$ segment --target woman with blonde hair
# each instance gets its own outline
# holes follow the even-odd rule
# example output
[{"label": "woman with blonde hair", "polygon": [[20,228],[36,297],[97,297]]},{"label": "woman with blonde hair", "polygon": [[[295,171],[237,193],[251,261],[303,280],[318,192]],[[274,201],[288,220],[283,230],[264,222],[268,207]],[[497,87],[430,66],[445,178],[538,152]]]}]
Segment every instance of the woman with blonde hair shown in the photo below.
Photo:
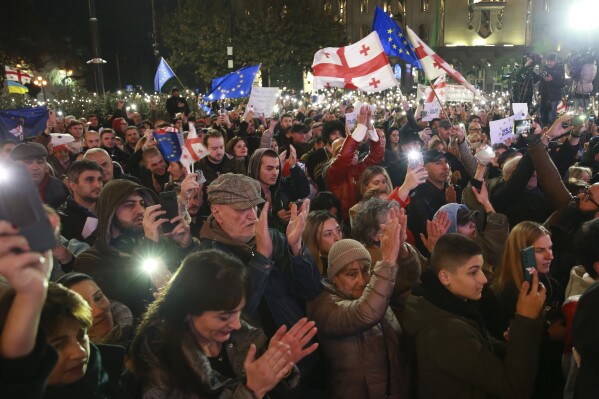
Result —
[{"label": "woman with blonde hair", "polygon": [[495,297],[495,309],[490,308],[483,312],[483,316],[491,333],[497,338],[501,339],[508,329],[509,321],[515,314],[519,292],[524,280],[524,275],[521,257],[521,251],[529,247],[533,247],[536,266],[540,283],[546,287],[545,313],[546,327],[541,349],[541,357],[534,397],[545,398],[558,397],[554,394],[563,392],[563,376],[561,370],[561,357],[566,330],[563,317],[560,310],[564,299],[564,290],[557,281],[550,276],[550,266],[553,259],[553,246],[549,231],[543,226],[533,221],[525,221],[515,226],[509,235],[505,247],[504,252],[492,281],[491,288]]}]

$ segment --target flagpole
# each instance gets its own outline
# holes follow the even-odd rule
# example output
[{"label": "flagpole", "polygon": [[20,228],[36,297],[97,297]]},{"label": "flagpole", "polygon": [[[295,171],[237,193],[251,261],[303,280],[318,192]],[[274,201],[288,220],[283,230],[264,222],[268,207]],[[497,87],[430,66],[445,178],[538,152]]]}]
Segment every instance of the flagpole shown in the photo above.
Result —
[{"label": "flagpole", "polygon": [[432,81],[429,80],[429,84],[436,98],[443,110],[445,114],[447,120],[451,121],[449,118],[449,114],[445,108],[443,104],[440,100],[435,89],[433,84]]}]

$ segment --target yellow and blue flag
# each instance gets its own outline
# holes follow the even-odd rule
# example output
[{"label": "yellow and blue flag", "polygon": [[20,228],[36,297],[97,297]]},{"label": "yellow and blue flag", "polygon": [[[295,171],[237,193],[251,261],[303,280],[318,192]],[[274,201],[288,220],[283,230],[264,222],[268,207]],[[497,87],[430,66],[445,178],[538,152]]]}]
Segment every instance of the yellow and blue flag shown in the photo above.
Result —
[{"label": "yellow and blue flag", "polygon": [[212,80],[212,87],[210,92],[205,95],[204,99],[208,101],[217,100],[227,98],[237,98],[249,96],[251,91],[253,82],[260,68],[261,64],[259,64],[242,68],[234,72],[221,77],[216,78]]},{"label": "yellow and blue flag", "polygon": [[422,67],[418,58],[407,36],[395,21],[378,6],[377,5],[372,29],[378,33],[381,42],[385,53],[389,56],[396,56],[401,58],[406,62],[422,70]]},{"label": "yellow and blue flag", "polygon": [[26,94],[29,90],[27,87],[18,82],[10,80],[7,80],[8,88],[9,93],[22,94]]},{"label": "yellow and blue flag", "polygon": [[154,79],[155,91],[160,92],[164,84],[171,78],[175,77],[175,73],[173,71],[162,57],[157,69],[156,74]]}]

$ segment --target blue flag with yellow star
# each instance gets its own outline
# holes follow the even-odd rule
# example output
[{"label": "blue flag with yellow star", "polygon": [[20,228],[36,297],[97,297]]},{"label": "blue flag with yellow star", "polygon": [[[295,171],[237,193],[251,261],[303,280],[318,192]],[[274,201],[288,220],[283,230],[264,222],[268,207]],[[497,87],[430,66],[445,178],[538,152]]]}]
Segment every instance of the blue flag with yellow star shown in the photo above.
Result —
[{"label": "blue flag with yellow star", "polygon": [[162,87],[167,81],[175,76],[175,74],[170,67],[162,57],[157,69],[154,81],[155,89],[156,92],[160,92]]},{"label": "blue flag with yellow star", "polygon": [[160,128],[153,131],[153,135],[157,143],[157,146],[167,162],[178,162],[182,154],[182,149],[184,145],[183,137],[181,132],[174,128],[170,127],[166,128]]},{"label": "blue flag with yellow star", "polygon": [[377,5],[375,12],[375,16],[372,29],[378,33],[382,45],[385,53],[389,56],[396,56],[401,58],[406,62],[422,70],[422,67],[412,45],[402,30],[397,23],[378,6]]},{"label": "blue flag with yellow star", "polygon": [[211,91],[206,94],[204,98],[206,101],[217,100],[227,98],[236,98],[249,96],[252,88],[252,85],[257,73],[260,68],[261,64],[245,67],[227,75],[213,79]]}]

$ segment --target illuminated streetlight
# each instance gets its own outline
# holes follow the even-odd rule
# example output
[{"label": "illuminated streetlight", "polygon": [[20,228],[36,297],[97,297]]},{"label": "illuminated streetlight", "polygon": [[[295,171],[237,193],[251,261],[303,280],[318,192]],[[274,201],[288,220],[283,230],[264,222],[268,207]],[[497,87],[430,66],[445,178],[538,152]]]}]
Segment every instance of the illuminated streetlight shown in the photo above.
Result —
[{"label": "illuminated streetlight", "polygon": [[35,78],[34,83],[36,85],[40,87],[41,87],[43,98],[44,102],[46,102],[45,86],[46,86],[48,82],[40,76],[39,76]]}]

